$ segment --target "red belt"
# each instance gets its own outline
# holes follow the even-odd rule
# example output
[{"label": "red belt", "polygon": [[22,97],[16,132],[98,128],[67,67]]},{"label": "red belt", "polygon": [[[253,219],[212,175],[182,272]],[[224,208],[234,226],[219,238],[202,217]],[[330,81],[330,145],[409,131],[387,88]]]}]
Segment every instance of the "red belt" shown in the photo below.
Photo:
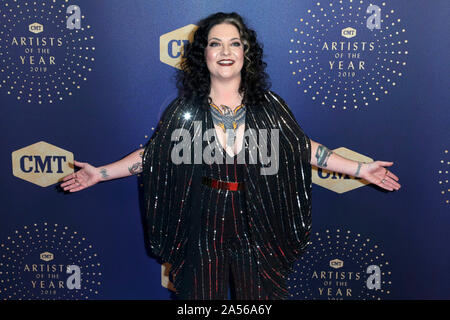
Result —
[{"label": "red belt", "polygon": [[218,180],[208,177],[203,177],[202,182],[203,184],[216,189],[220,189],[233,191],[244,190],[244,183],[242,182],[227,182]]}]

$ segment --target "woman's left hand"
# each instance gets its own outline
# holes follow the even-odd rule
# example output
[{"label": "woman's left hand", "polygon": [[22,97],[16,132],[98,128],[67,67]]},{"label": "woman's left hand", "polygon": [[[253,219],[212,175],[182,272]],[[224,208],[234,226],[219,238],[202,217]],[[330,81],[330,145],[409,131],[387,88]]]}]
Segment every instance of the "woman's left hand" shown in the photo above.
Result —
[{"label": "woman's left hand", "polygon": [[391,191],[400,189],[401,185],[397,182],[399,179],[397,176],[384,167],[393,166],[393,162],[379,161],[373,161],[375,162],[367,163],[362,165],[360,173],[360,177],[371,183],[376,185],[387,190]]}]

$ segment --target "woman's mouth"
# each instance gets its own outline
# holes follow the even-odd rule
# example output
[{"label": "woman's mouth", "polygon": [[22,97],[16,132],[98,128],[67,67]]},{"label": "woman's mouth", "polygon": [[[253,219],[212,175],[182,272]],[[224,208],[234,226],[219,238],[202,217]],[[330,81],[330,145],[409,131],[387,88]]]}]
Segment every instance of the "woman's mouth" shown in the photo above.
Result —
[{"label": "woman's mouth", "polygon": [[222,66],[230,66],[234,64],[234,61],[229,59],[225,59],[218,61],[218,64]]}]

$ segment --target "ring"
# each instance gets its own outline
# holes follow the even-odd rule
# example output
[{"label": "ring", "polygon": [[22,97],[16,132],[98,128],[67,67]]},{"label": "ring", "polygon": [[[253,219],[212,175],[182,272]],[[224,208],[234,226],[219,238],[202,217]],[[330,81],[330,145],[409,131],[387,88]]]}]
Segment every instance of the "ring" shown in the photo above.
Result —
[{"label": "ring", "polygon": [[382,178],[381,183],[385,184],[384,183],[386,180],[387,179],[383,179]]}]

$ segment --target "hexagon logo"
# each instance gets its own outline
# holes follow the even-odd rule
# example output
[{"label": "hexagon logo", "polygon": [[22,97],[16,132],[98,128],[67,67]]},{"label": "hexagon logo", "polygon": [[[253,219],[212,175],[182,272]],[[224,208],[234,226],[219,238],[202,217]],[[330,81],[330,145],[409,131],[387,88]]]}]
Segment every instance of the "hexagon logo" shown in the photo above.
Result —
[{"label": "hexagon logo", "polygon": [[163,263],[161,266],[161,283],[162,287],[164,287],[170,290],[175,292],[176,291],[172,282],[170,281],[169,276],[169,272],[171,268],[171,264],[169,263]]},{"label": "hexagon logo", "polygon": [[[312,182],[318,185],[337,193],[344,193],[369,184],[368,182],[362,179],[351,176],[330,171],[320,168],[316,167],[312,167]],[[341,156],[353,160],[363,162],[372,162],[373,159],[343,147],[332,150],[332,151]]]},{"label": "hexagon logo", "polygon": [[180,62],[182,61],[184,53],[183,49],[185,43],[193,42],[193,36],[198,27],[194,24],[190,24],[186,26],[167,33],[160,36],[160,61],[173,67],[180,69]]},{"label": "hexagon logo", "polygon": [[44,252],[40,254],[40,259],[47,262],[50,261],[52,261],[54,259],[54,255],[52,253],[48,252]]},{"label": "hexagon logo", "polygon": [[29,31],[36,34],[43,32],[43,25],[40,24],[35,22],[35,23],[30,24],[29,27]]},{"label": "hexagon logo", "polygon": [[344,37],[350,39],[348,38],[352,38],[356,36],[356,29],[350,27],[346,27],[348,28],[342,29],[341,34]]},{"label": "hexagon logo", "polygon": [[339,269],[339,268],[343,267],[344,264],[342,260],[338,259],[333,259],[335,260],[331,260],[329,264],[330,266],[331,267],[335,269]]},{"label": "hexagon logo", "polygon": [[40,186],[45,187],[49,186],[58,182],[65,176],[73,172],[74,172],[73,159],[73,153],[50,144],[43,141],[42,141],[12,152],[12,165],[13,175],[19,178]]}]

